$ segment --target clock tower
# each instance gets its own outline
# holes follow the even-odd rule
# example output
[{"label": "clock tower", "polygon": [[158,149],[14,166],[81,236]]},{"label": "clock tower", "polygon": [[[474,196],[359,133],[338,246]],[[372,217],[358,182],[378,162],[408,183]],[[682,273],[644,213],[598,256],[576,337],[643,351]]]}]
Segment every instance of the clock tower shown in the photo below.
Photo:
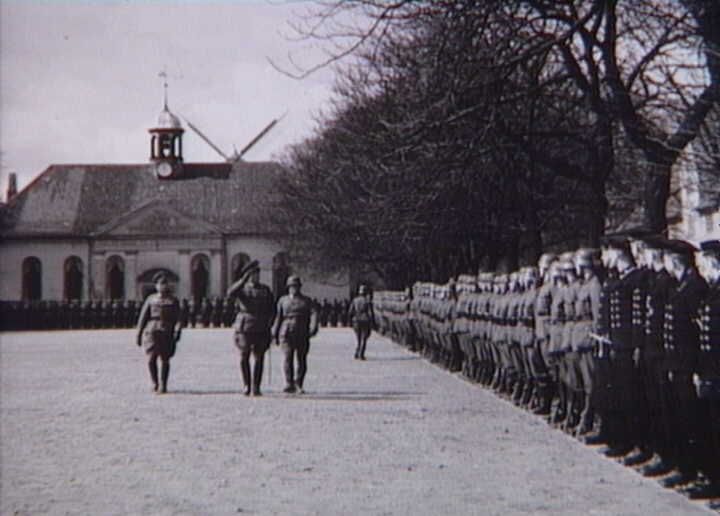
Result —
[{"label": "clock tower", "polygon": [[150,160],[155,166],[155,173],[159,179],[169,179],[181,177],[183,160],[182,153],[182,136],[184,130],[180,121],[168,108],[167,97],[167,83],[165,86],[164,106],[158,118],[156,127],[149,129],[151,136],[151,149]]}]

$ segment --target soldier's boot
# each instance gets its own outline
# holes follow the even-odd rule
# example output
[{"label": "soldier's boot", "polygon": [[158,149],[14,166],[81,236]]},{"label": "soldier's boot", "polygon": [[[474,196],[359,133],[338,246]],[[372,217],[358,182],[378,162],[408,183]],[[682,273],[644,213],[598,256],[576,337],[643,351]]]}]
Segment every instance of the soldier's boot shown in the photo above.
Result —
[{"label": "soldier's boot", "polygon": [[497,390],[499,386],[502,376],[502,371],[500,368],[496,368],[493,372],[492,377],[489,383],[489,387],[495,390]]},{"label": "soldier's boot", "polygon": [[532,409],[531,401],[534,399],[535,385],[535,380],[532,378],[528,378],[525,384],[524,390],[522,394],[521,403],[522,406],[528,409]]},{"label": "soldier's boot", "polygon": [[538,383],[536,399],[536,407],[533,412],[538,415],[542,415],[546,416],[550,414],[551,406],[552,406],[553,394],[552,385],[545,379],[541,379]]},{"label": "soldier's boot", "polygon": [[169,360],[164,360],[161,364],[161,378],[160,393],[167,393],[167,387],[170,370],[170,364]]},{"label": "soldier's boot", "polygon": [[558,401],[551,414],[549,422],[555,426],[559,425],[564,421],[567,416],[567,393],[564,385],[558,384]]},{"label": "soldier's boot", "polygon": [[261,396],[261,386],[264,366],[264,362],[263,358],[257,359],[254,365],[253,372],[252,394],[255,396]]},{"label": "soldier's boot", "polygon": [[590,403],[590,396],[585,394],[585,403],[582,412],[580,413],[578,426],[577,426],[575,434],[577,436],[582,436],[587,434],[591,432],[593,428],[594,424],[594,411]]},{"label": "soldier's boot", "polygon": [[514,386],[511,394],[513,402],[517,405],[521,403],[526,383],[525,377],[518,376]]},{"label": "soldier's boot", "polygon": [[158,374],[157,362],[155,358],[154,358],[148,362],[148,366],[151,379],[153,385],[153,389],[156,393],[159,389]]},{"label": "soldier's boot", "polygon": [[241,363],[240,366],[242,379],[245,390],[244,391],[245,396],[249,396],[251,392],[251,376],[250,365],[249,360],[245,359],[241,359]]}]

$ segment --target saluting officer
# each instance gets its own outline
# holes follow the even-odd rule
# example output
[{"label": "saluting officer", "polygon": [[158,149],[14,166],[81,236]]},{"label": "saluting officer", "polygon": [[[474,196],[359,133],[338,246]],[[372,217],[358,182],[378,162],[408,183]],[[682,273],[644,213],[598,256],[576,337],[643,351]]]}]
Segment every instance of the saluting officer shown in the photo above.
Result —
[{"label": "saluting officer", "polygon": [[[262,379],[264,363],[264,355],[271,343],[271,327],[275,313],[274,299],[271,289],[259,281],[259,265],[257,261],[252,261],[241,270],[239,279],[228,288],[227,295],[230,303],[237,306],[239,311],[233,324],[235,339],[235,344],[240,353],[240,369],[246,397],[251,393],[255,396],[261,396],[260,386]],[[250,365],[250,354],[254,356],[254,364],[251,378]]]}]

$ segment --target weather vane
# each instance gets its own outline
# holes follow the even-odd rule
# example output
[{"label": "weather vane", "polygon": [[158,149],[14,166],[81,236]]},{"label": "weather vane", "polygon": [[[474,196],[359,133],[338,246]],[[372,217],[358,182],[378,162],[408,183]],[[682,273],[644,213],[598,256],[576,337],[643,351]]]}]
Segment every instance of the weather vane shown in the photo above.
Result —
[{"label": "weather vane", "polygon": [[163,79],[164,97],[164,107],[167,111],[167,91],[168,87],[167,78],[168,76],[166,71],[164,67],[159,74],[157,75]]}]

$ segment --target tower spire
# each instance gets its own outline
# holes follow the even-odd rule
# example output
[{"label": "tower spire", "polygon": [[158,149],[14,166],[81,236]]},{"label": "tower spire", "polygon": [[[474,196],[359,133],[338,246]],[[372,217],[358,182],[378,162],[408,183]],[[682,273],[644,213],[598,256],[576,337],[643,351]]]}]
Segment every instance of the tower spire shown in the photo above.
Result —
[{"label": "tower spire", "polygon": [[157,75],[163,79],[164,97],[163,96],[164,104],[164,109],[168,111],[168,97],[167,92],[168,88],[167,77],[167,73],[164,68],[163,70]]}]

